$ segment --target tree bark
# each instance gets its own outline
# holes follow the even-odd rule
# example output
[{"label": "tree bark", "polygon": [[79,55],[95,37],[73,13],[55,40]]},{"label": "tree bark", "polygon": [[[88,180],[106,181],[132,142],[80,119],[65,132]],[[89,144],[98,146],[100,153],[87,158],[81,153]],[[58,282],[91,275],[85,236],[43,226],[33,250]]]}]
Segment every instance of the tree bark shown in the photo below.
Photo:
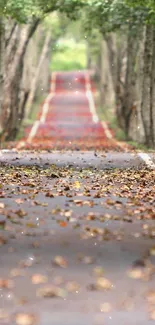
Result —
[{"label": "tree bark", "polygon": [[146,25],[146,37],[145,41],[144,58],[143,82],[141,109],[143,122],[144,123],[145,137],[145,141],[148,146],[152,146],[153,144],[152,122],[152,109],[151,105],[152,99],[154,95],[153,94],[152,82],[153,80],[152,76],[153,60],[153,36],[154,26],[150,25]]},{"label": "tree bark", "polygon": [[151,135],[152,139],[152,144],[155,149],[155,27],[153,27],[153,47],[152,64],[152,68],[151,85],[151,121],[152,137]]},{"label": "tree bark", "polygon": [[42,67],[42,65],[48,52],[50,43],[51,43],[51,32],[49,31],[46,35],[46,36],[42,50],[39,60],[38,65],[36,69],[35,75],[30,88],[30,92],[27,101],[25,111],[26,117],[28,117],[31,109],[32,105],[36,92],[37,85],[39,76],[40,75],[40,71]]},{"label": "tree bark", "polygon": [[115,100],[115,95],[113,83],[111,73],[110,62],[109,58],[108,53],[107,43],[104,38],[101,40],[100,51],[100,95],[100,103],[101,107],[106,109],[110,108],[114,108]]},{"label": "tree bark", "polygon": [[[2,17],[0,19],[0,114],[1,116],[2,104],[3,89],[4,79],[4,64],[5,50],[5,46],[4,29],[5,29],[4,25],[4,21]],[[0,121],[0,135],[2,131],[3,130],[1,118]]]},{"label": "tree bark", "polygon": [[124,95],[124,73],[123,69],[124,63],[124,59],[126,52],[126,40],[122,34],[122,32],[119,33],[114,35],[110,34],[105,36],[104,37],[106,41],[108,50],[109,58],[109,65],[113,84],[113,88],[115,93],[115,103],[117,120],[120,127],[124,127],[124,122],[122,116],[121,108],[122,104],[122,100]]},{"label": "tree bark", "polygon": [[138,50],[139,46],[139,36],[138,29],[136,34],[132,32],[133,31],[129,28],[128,34],[127,49],[127,65],[125,82],[124,89],[124,96],[121,109],[121,116],[123,117],[124,125],[124,130],[127,138],[128,140],[130,123],[132,114],[134,114],[136,119],[136,101],[137,95],[136,91],[137,73],[136,69],[137,55]]}]

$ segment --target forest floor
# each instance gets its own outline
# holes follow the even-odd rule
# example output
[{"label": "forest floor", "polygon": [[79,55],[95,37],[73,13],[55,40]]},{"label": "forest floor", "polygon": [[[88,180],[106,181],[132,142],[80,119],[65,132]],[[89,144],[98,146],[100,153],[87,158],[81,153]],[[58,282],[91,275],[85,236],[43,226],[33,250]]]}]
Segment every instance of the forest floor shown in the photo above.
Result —
[{"label": "forest floor", "polygon": [[65,325],[89,324],[94,325],[147,325],[155,321],[155,198],[155,157],[153,153],[136,152],[123,143],[117,141],[105,121],[99,121],[93,98],[93,86],[87,73],[65,73],[52,76],[51,91],[46,100],[39,115],[32,128],[26,128],[24,138],[12,149],[0,151],[0,251],[0,325]]}]

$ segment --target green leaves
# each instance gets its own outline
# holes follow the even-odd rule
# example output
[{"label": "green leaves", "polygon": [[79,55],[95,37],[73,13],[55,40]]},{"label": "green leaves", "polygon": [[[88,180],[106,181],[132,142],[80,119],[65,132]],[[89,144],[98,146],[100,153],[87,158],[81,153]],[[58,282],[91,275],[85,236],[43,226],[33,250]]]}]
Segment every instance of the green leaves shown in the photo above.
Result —
[{"label": "green leaves", "polygon": [[[110,1],[104,0],[101,1],[97,0],[90,0],[87,2],[86,25],[87,29],[92,30],[95,28],[93,27],[99,28],[102,34],[118,30],[124,28],[129,25],[131,30],[135,30],[139,26],[143,25],[149,18],[150,14],[150,11],[148,7],[148,3],[146,1],[138,0],[137,1],[133,0],[108,0]],[[150,3],[155,1],[151,0],[150,0],[149,4]]]},{"label": "green leaves", "polygon": [[67,16],[73,19],[77,19],[79,15],[79,11],[86,5],[86,1],[82,0],[0,0],[0,15],[7,16],[5,17],[10,17],[22,23],[24,23],[30,20],[34,17],[41,18],[50,13],[54,11],[59,10],[59,11],[67,14]]},{"label": "green leaves", "polygon": [[5,1],[5,5],[1,0],[0,5],[0,9],[1,15],[3,15],[7,17],[10,17],[20,22],[21,23],[25,23],[34,17],[38,17],[41,15],[41,11],[38,5],[37,4],[36,0],[35,1],[31,0],[7,0],[9,1]]}]

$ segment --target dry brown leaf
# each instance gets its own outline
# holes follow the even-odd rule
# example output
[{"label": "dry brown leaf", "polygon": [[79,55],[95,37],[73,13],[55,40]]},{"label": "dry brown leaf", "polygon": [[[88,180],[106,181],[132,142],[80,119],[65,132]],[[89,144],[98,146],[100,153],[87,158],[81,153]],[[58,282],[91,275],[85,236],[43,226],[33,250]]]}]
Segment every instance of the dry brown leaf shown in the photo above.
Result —
[{"label": "dry brown leaf", "polygon": [[155,256],[155,246],[154,246],[152,247],[151,247],[149,251],[150,253],[150,255]]},{"label": "dry brown leaf", "polygon": [[65,211],[64,214],[65,217],[71,217],[73,212],[72,210],[67,210],[69,211]]},{"label": "dry brown leaf", "polygon": [[73,183],[74,188],[79,189],[80,189],[81,185],[79,181],[75,181],[74,185]]},{"label": "dry brown leaf", "polygon": [[143,279],[144,275],[144,271],[140,268],[135,268],[130,270],[127,272],[127,273],[130,278],[137,279]]},{"label": "dry brown leaf", "polygon": [[66,291],[63,289],[59,287],[51,285],[47,286],[46,286],[38,289],[36,293],[37,297],[52,298],[58,297],[63,298],[67,297],[66,296]]},{"label": "dry brown leaf", "polygon": [[152,290],[148,292],[146,296],[146,298],[149,304],[151,304],[155,305],[155,290]]},{"label": "dry brown leaf", "polygon": [[98,290],[108,290],[112,289],[113,286],[111,282],[107,279],[103,277],[98,277],[100,278],[97,278],[96,282],[96,286]]},{"label": "dry brown leaf", "polygon": [[0,288],[9,289],[10,289],[14,287],[14,282],[13,281],[8,279],[4,279],[0,278]]},{"label": "dry brown leaf", "polygon": [[48,278],[47,277],[40,274],[34,274],[31,278],[32,283],[37,285],[40,284],[47,283],[48,282]]},{"label": "dry brown leaf", "polygon": [[7,239],[2,236],[0,236],[0,246],[2,246],[6,244],[7,244]]},{"label": "dry brown leaf", "polygon": [[5,208],[5,204],[1,202],[0,205],[0,209],[4,209]]},{"label": "dry brown leaf", "polygon": [[38,321],[38,319],[36,315],[23,313],[18,313],[20,314],[16,314],[15,319],[16,325],[37,325]]},{"label": "dry brown leaf", "polygon": [[61,256],[56,256],[54,259],[53,264],[60,267],[65,268],[67,268],[68,264],[67,260],[63,257]]}]

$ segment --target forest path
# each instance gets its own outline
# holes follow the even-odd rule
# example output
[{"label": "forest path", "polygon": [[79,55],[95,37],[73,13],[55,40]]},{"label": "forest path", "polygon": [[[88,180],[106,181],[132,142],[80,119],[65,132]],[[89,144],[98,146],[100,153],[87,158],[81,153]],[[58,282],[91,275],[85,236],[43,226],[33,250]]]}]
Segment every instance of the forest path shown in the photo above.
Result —
[{"label": "forest path", "polygon": [[37,117],[37,118],[32,127],[28,127],[25,131],[25,138],[18,144],[17,148],[32,149],[45,149],[72,150],[76,149],[81,150],[88,150],[92,149],[99,150],[122,150],[122,145],[115,140],[113,133],[109,128],[106,121],[100,121],[96,110],[94,98],[95,89],[89,71],[79,72],[74,71],[72,72],[65,72],[53,73],[51,83],[50,91]]}]

